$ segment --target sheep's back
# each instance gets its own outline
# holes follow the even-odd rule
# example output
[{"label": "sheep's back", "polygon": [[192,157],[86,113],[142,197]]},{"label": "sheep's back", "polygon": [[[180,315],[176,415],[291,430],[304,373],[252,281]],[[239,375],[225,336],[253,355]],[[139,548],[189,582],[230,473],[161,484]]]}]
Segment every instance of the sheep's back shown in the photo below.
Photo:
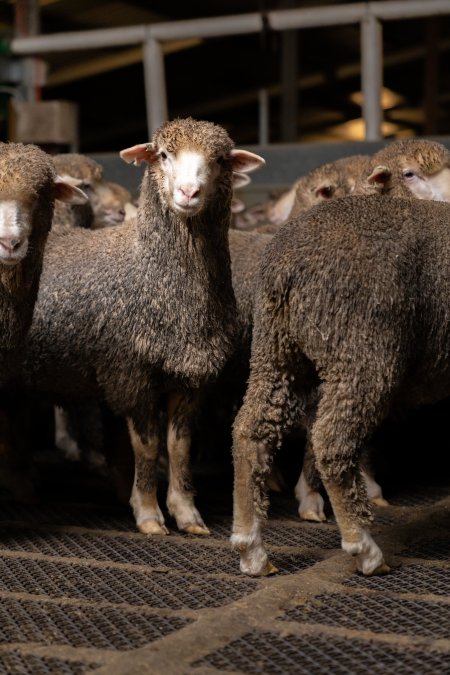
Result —
[{"label": "sheep's back", "polygon": [[340,363],[348,367],[368,359],[384,361],[388,358],[408,380],[418,382],[423,389],[426,382],[432,382],[432,388],[446,388],[450,379],[446,346],[450,337],[450,313],[448,307],[450,275],[450,207],[444,204],[368,196],[341,199],[315,207],[306,215],[285,225],[266,248],[261,265],[256,316],[259,339],[267,340],[270,330],[277,332],[279,341],[294,344],[315,364],[319,373],[328,372]]}]

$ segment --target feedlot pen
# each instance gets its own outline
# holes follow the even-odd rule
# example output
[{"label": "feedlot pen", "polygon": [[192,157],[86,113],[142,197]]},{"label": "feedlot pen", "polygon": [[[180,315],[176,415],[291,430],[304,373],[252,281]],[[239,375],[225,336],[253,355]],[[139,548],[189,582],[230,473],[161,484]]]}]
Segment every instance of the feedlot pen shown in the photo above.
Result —
[{"label": "feedlot pen", "polygon": [[[450,675],[450,479],[448,451],[448,404],[388,426],[376,441],[382,458],[378,479],[391,506],[376,509],[373,531],[394,569],[388,576],[366,578],[355,573],[354,561],[340,549],[340,537],[331,513],[327,524],[300,522],[293,489],[301,464],[301,454],[288,445],[279,455],[287,489],[271,496],[271,509],[264,537],[279,574],[259,580],[243,576],[239,570],[238,555],[229,549],[232,512],[232,476],[229,438],[220,438],[221,451],[204,460],[194,458],[193,469],[198,506],[212,534],[206,538],[179,533],[164,509],[170,537],[147,537],[137,532],[130,508],[117,503],[110,481],[74,463],[64,462],[52,447],[37,456],[40,502],[30,505],[12,502],[5,493],[0,500],[0,674],[41,675],[80,675],[93,672],[104,675],[213,675],[217,673],[285,675],[357,674]],[[291,175],[261,175],[261,184],[288,183],[304,171],[290,161]],[[374,151],[353,145],[339,155]],[[336,145],[332,156],[316,155],[316,165],[337,157]],[[161,481],[160,506],[165,505],[165,479]],[[264,157],[265,149],[252,148]]]}]

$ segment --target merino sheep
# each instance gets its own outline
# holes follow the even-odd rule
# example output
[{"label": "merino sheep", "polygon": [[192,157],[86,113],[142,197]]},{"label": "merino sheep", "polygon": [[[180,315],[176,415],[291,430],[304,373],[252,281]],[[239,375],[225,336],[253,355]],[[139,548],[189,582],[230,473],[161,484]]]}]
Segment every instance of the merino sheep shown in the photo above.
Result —
[{"label": "merino sheep", "polygon": [[104,180],[103,173],[103,167],[91,157],[78,153],[61,153],[52,157],[59,174],[63,176],[67,181],[80,188],[87,194],[89,200],[83,207],[58,205],[55,211],[54,221],[57,227],[82,227],[90,229],[98,229],[122,223],[126,216],[126,210],[135,215],[131,193],[119,184]]},{"label": "merino sheep", "polygon": [[69,185],[58,177],[50,157],[36,146],[17,143],[0,143],[0,316],[1,328],[0,349],[1,353],[0,384],[4,384],[15,370],[18,354],[23,348],[23,343],[31,321],[40,278],[44,248],[51,225],[55,199],[73,203],[84,203],[87,197],[79,190]]},{"label": "merino sheep", "polygon": [[[88,199],[82,192],[63,181],[57,174],[50,156],[34,145],[17,143],[0,143],[0,361],[0,384],[3,394],[7,388],[9,400],[9,389],[12,383],[16,379],[25,348],[26,336],[30,327],[40,279],[44,249],[52,222],[55,199],[71,203],[81,204]],[[31,492],[30,477],[24,470],[22,459],[10,450],[13,439],[11,412],[8,407],[9,401],[2,398],[0,414],[1,482],[17,496],[23,498]]]},{"label": "merino sheep", "polygon": [[265,202],[248,208],[236,217],[236,229],[256,229],[260,232],[270,234],[275,233],[281,224],[305,211],[324,200],[341,197],[353,193],[357,184],[361,183],[362,177],[367,174],[367,163],[370,158],[370,155],[352,155],[317,167],[294,182],[290,189],[277,196],[272,198]]},{"label": "merino sheep", "polygon": [[[443,144],[426,139],[410,139],[394,141],[365,161],[365,171],[361,173],[352,194],[367,194],[374,193],[400,197],[426,199],[441,201],[450,201],[450,152]],[[308,440],[306,447],[303,468],[295,488],[295,492],[299,505],[299,514],[302,519],[321,522],[326,520],[324,509],[324,501],[319,491],[321,482],[315,467],[314,457]],[[380,486],[373,478],[370,459],[370,452],[365,447],[362,451],[362,472],[369,498],[375,504],[379,506],[387,505]]]},{"label": "merino sheep", "polygon": [[231,213],[233,171],[247,172],[258,168],[265,160],[252,153],[236,149],[225,130],[217,124],[187,118],[165,123],[154,133],[152,141],[121,151],[123,160],[148,163],[142,182],[137,219],[100,231],[73,229],[51,235],[47,247],[41,286],[29,338],[28,356],[24,365],[24,380],[33,390],[51,395],[52,400],[64,404],[72,400],[103,398],[115,413],[126,418],[135,455],[135,477],[131,500],[138,528],[149,535],[168,533],[156,496],[155,466],[160,438],[161,411],[167,414],[167,446],[169,458],[169,485],[167,505],[179,528],[195,534],[209,533],[195,506],[189,476],[190,419],[195,408],[198,390],[216,378],[232,352],[237,330],[235,297],[232,289],[228,235]]},{"label": "merino sheep", "polygon": [[371,195],[332,201],[285,225],[267,247],[260,268],[253,335],[250,377],[244,403],[235,420],[233,449],[235,469],[233,544],[241,552],[241,570],[253,576],[273,572],[262,542],[261,525],[267,510],[265,483],[274,450],[286,431],[298,425],[308,414],[313,420],[310,436],[316,463],[333,508],[341,532],[343,548],[355,557],[358,570],[367,575],[389,571],[381,552],[367,529],[372,514],[359,467],[359,449],[388,413],[398,407],[411,407],[434,402],[450,395],[450,362],[447,348],[450,340],[450,317],[448,303],[450,284],[450,204]]}]

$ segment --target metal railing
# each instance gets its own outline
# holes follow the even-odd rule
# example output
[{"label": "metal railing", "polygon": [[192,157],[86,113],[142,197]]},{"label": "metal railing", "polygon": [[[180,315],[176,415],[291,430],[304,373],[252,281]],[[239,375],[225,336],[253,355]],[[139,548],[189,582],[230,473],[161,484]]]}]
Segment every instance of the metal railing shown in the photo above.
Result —
[{"label": "metal railing", "polygon": [[[167,22],[129,27],[62,33],[16,38],[11,41],[11,50],[14,55],[29,56],[53,52],[116,47],[139,44],[143,45],[143,56],[147,119],[149,134],[168,118],[167,96],[163,44],[167,41],[190,38],[205,38],[229,36],[261,32],[264,24],[272,30],[277,31],[344,25],[360,23],[361,67],[361,80],[363,96],[363,118],[365,122],[365,137],[369,142],[381,139],[382,110],[381,103],[381,94],[383,78],[383,53],[382,22],[450,14],[450,0],[386,0],[382,2],[369,2],[321,7],[284,10],[219,17]],[[267,116],[267,97],[260,96],[260,137],[264,132]]]}]

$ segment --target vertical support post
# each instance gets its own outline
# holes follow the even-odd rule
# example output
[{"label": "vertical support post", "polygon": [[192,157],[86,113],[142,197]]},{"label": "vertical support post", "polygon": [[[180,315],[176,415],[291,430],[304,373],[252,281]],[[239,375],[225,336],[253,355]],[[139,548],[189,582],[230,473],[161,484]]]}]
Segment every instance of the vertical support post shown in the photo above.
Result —
[{"label": "vertical support post", "polygon": [[431,17],[426,19],[425,26],[425,67],[424,98],[425,122],[424,133],[428,135],[438,134],[438,42],[439,38],[438,21],[437,17]]},{"label": "vertical support post", "polygon": [[383,77],[383,50],[381,21],[369,13],[361,22],[361,69],[363,104],[363,116],[365,124],[365,141],[377,141],[382,139],[382,105],[381,101]]},{"label": "vertical support post", "polygon": [[259,113],[258,121],[259,123],[258,134],[258,141],[260,145],[265,145],[269,144],[269,98],[267,89],[259,89],[258,95]]},{"label": "vertical support post", "polygon": [[283,31],[282,38],[282,61],[281,66],[282,70],[281,77],[282,90],[281,103],[281,142],[295,142],[297,138],[298,99],[297,86],[298,39],[298,31]]},{"label": "vertical support post", "polygon": [[146,104],[148,134],[150,138],[155,130],[168,119],[168,112],[166,86],[165,80],[164,57],[161,43],[153,38],[147,38],[143,46],[143,58]]},{"label": "vertical support post", "polygon": [[[15,37],[27,37],[40,34],[40,26],[39,5],[38,0],[16,0],[15,15]],[[23,82],[22,87],[24,99],[30,102],[34,102],[40,99],[40,88],[38,83],[40,79],[41,74],[38,70],[40,67],[40,60],[32,57],[27,57],[22,60],[23,66]]]}]

